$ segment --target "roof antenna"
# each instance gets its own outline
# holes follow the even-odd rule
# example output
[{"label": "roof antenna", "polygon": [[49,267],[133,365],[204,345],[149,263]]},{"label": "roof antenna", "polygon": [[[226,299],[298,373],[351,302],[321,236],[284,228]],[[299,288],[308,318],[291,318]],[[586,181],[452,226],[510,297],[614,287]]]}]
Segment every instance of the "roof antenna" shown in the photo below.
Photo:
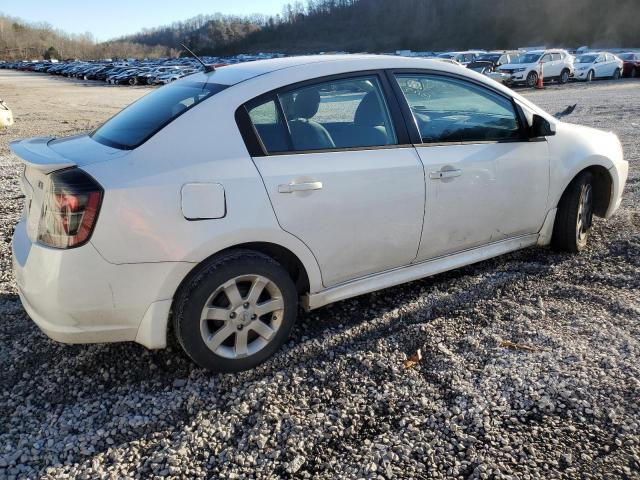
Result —
[{"label": "roof antenna", "polygon": [[215,65],[209,64],[205,64],[205,62],[192,51],[183,43],[179,44],[193,57],[201,64],[204,68],[205,73],[207,73],[215,71]]}]

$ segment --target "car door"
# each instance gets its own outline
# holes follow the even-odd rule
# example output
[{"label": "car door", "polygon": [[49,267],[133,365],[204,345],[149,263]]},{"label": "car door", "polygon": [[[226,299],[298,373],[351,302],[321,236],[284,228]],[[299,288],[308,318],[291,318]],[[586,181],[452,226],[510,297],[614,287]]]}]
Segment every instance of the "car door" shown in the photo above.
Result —
[{"label": "car door", "polygon": [[608,76],[608,68],[606,60],[606,56],[604,54],[600,54],[597,58],[594,67],[596,77],[601,78]]},{"label": "car door", "polygon": [[616,64],[615,58],[612,54],[606,53],[608,54],[605,54],[606,63],[607,67],[606,76],[611,77],[613,76],[615,71],[617,67],[617,62]]},{"label": "car door", "polygon": [[246,112],[260,141],[264,154],[254,155],[254,162],[260,172],[280,226],[303,241],[312,251],[320,266],[323,282],[327,287],[359,277],[409,264],[416,258],[424,213],[424,170],[419,157],[410,143],[397,103],[390,103],[382,88],[387,81],[382,74],[346,76],[292,86],[257,99],[246,105]]},{"label": "car door", "polygon": [[542,65],[542,74],[545,79],[554,76],[554,70],[552,58],[551,54],[544,54],[540,60],[540,62]]},{"label": "car door", "polygon": [[457,77],[430,73],[394,72],[398,96],[406,100],[402,107],[417,140],[416,148],[425,167],[426,197],[424,226],[417,261],[446,255],[509,238],[538,232],[545,220],[549,181],[549,156],[546,141],[529,141],[524,132],[525,121],[510,97],[475,82]]}]

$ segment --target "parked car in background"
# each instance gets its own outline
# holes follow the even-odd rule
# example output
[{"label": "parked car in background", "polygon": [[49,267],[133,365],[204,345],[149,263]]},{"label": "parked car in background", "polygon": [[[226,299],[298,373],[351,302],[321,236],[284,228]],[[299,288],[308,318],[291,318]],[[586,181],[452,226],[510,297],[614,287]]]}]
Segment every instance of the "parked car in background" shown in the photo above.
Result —
[{"label": "parked car in background", "polygon": [[0,99],[0,129],[7,127],[12,126],[14,122],[13,115],[11,109],[6,105],[2,99]]},{"label": "parked car in background", "polygon": [[150,348],[164,348],[171,330],[189,356],[206,369],[229,372],[252,368],[269,358],[286,342],[298,314],[299,301],[308,311],[351,297],[407,282],[530,246],[550,244],[559,251],[580,252],[588,243],[593,215],[608,218],[618,209],[629,169],[616,134],[561,122],[522,96],[476,72],[440,61],[373,55],[295,57],[229,66],[206,73],[196,73],[151,92],[89,134],[60,139],[38,137],[9,144],[25,164],[21,180],[26,208],[12,238],[13,266],[19,294],[28,315],[54,340],[73,343],[135,341]]},{"label": "parked car in background", "polygon": [[451,58],[434,57],[429,59],[436,60],[442,62],[451,64],[452,65],[456,65],[464,68],[466,66]]},{"label": "parked car in background", "polygon": [[621,75],[623,67],[623,61],[612,53],[604,52],[590,52],[588,53],[579,55],[575,57],[574,64],[574,72],[571,77],[575,80],[585,81],[589,82],[595,79],[608,78],[618,79]]},{"label": "parked car in background", "polygon": [[195,68],[182,68],[180,69],[173,70],[160,76],[155,79],[153,83],[159,85],[163,85],[177,80],[186,76],[194,73],[199,70]]},{"label": "parked car in background", "polygon": [[144,84],[152,85],[157,78],[165,74],[179,70],[179,66],[175,65],[171,65],[167,66],[160,66],[152,69],[151,71],[143,73],[137,77],[139,83]]},{"label": "parked car in background", "polygon": [[543,76],[544,81],[555,80],[563,84],[568,82],[574,70],[573,58],[567,51],[560,49],[550,49],[546,50],[529,51],[518,57],[509,64],[503,65],[497,70],[510,75],[510,79],[506,82],[509,84],[523,84],[529,87],[535,87],[540,76]]},{"label": "parked car in background", "polygon": [[478,51],[464,51],[460,52],[447,52],[437,55],[438,58],[447,59],[453,60],[465,66],[466,66],[470,63],[477,57],[484,52]]},{"label": "parked car in background", "polygon": [[488,76],[493,79],[501,83],[506,83],[510,77],[508,74],[497,71],[497,68],[504,64],[508,64],[514,61],[521,53],[517,51],[494,51],[481,54],[475,58],[472,62],[467,65],[468,68]]},{"label": "parked car in background", "polygon": [[619,58],[623,61],[623,75],[626,77],[640,77],[640,53],[636,52],[631,52],[627,53],[619,54]]}]

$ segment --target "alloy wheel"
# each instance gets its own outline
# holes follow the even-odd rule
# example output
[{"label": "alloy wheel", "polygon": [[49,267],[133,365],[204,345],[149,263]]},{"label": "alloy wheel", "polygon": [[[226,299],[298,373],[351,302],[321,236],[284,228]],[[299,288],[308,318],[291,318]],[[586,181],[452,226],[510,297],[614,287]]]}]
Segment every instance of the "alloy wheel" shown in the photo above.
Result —
[{"label": "alloy wheel", "polygon": [[578,209],[576,233],[577,237],[577,241],[579,245],[585,245],[592,222],[592,185],[587,183],[582,186],[581,191]]},{"label": "alloy wheel", "polygon": [[233,278],[216,289],[206,302],[201,314],[200,327],[202,338],[209,349],[217,355],[231,359],[241,358],[253,355],[265,347],[275,336],[282,323],[284,312],[284,299],[281,291],[273,281],[261,275],[241,275]]}]

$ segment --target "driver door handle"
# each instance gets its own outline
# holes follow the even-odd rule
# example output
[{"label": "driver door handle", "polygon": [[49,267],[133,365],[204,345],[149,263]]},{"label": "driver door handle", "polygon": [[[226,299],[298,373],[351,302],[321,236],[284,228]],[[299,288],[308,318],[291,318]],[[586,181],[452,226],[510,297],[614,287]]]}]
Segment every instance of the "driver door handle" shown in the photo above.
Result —
[{"label": "driver door handle", "polygon": [[462,169],[456,169],[454,170],[446,170],[432,171],[429,175],[431,180],[440,180],[442,179],[458,177],[462,175]]},{"label": "driver door handle", "polygon": [[306,191],[319,190],[323,188],[322,182],[315,181],[317,182],[292,183],[286,184],[282,184],[278,185],[278,193],[290,193]]}]

